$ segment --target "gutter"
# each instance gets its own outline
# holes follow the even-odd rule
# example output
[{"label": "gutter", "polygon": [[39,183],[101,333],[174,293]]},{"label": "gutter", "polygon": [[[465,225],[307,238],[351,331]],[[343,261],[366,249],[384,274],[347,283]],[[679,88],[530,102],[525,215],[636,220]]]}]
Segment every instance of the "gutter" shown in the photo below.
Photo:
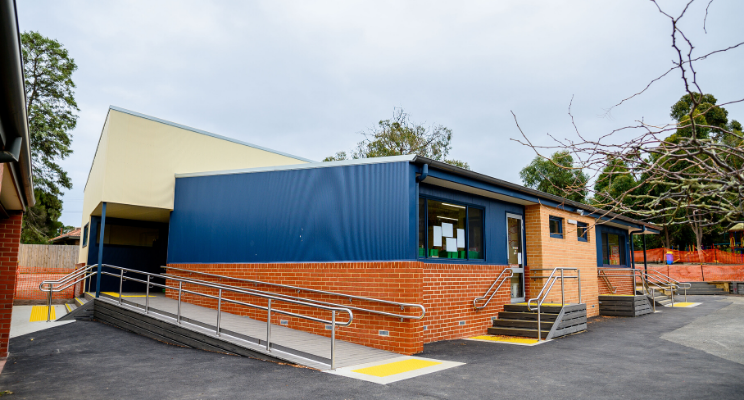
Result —
[{"label": "gutter", "polygon": [[0,104],[4,104],[0,109],[0,143],[2,147],[0,154],[0,163],[6,163],[10,168],[10,172],[19,193],[19,197],[23,210],[35,204],[32,175],[31,155],[29,145],[29,133],[26,110],[26,102],[21,47],[16,8],[14,0],[0,0],[0,57],[3,61],[0,65]]}]

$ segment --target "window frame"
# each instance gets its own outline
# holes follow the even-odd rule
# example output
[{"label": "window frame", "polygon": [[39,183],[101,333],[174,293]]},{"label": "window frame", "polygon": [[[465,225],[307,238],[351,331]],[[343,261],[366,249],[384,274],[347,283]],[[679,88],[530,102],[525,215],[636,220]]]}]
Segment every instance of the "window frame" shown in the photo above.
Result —
[{"label": "window frame", "polygon": [[[564,232],[563,223],[564,219],[561,217],[553,216],[549,216],[549,229],[550,237],[553,238],[558,238],[563,239],[564,237]],[[556,221],[558,224],[558,233],[553,233],[550,229],[550,221]]]},{"label": "window frame", "polygon": [[[601,249],[602,265],[604,267],[630,267],[630,262],[627,257],[628,253],[627,242],[628,238],[624,234],[613,232],[602,232],[598,235]],[[609,263],[609,235],[614,235],[618,237],[618,243],[620,252],[619,256],[620,256],[619,264],[605,264],[605,250],[607,255],[607,260]],[[607,240],[604,240],[606,236]]]},{"label": "window frame", "polygon": [[[423,215],[425,221],[425,225],[423,241],[424,247],[424,254],[422,257],[418,250],[418,244],[421,243],[421,238],[417,237],[418,240],[417,247],[417,259],[425,260],[433,262],[466,262],[483,263],[486,259],[486,232],[485,228],[486,222],[486,209],[482,206],[434,196],[419,194],[417,201],[417,208],[419,199],[424,199],[424,205],[425,209]],[[465,240],[465,254],[466,258],[462,259],[438,258],[429,257],[429,246],[428,236],[429,232],[428,221],[428,200],[430,200],[457,205],[466,207],[465,226],[466,235]],[[482,258],[470,258],[468,249],[470,244],[470,208],[480,209],[482,216]],[[417,209],[417,218],[421,217],[421,211]],[[417,236],[418,236],[418,224],[417,226]]]},{"label": "window frame", "polygon": [[[589,233],[588,224],[586,223],[581,222],[577,222],[577,237],[578,241],[583,242],[589,242]],[[579,234],[579,228],[584,228],[584,233],[583,235]]]},{"label": "window frame", "polygon": [[89,228],[90,222],[87,222],[83,229],[83,242],[82,247],[84,248],[88,246],[89,234]]}]

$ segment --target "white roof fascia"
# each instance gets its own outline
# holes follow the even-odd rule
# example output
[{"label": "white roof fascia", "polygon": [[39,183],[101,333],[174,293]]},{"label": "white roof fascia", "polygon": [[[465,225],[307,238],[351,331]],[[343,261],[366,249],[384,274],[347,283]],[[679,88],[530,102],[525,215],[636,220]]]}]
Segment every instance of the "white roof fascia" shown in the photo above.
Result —
[{"label": "white roof fascia", "polygon": [[316,162],[304,164],[299,164],[240,169],[233,170],[213,171],[190,173],[175,174],[175,178],[184,178],[223,175],[280,171],[311,169],[335,167],[374,164],[401,162],[410,162],[414,160],[417,155],[404,155],[400,156],[380,157],[362,159],[358,159],[328,162]]}]

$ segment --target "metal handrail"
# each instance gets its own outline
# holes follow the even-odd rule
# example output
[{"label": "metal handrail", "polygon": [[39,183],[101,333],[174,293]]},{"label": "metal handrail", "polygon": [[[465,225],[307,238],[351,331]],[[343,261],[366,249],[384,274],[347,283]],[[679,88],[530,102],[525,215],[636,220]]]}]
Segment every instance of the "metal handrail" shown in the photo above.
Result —
[{"label": "metal handrail", "polygon": [[[630,277],[633,279],[634,293],[638,283],[636,279],[640,278],[640,282],[642,287],[647,293],[651,293],[651,297],[655,300],[655,291],[657,290],[662,292],[669,291],[671,300],[673,305],[675,300],[674,295],[679,288],[676,284],[663,280],[658,277],[644,272],[645,271],[640,269],[618,268],[603,268],[603,270],[619,271],[628,272],[628,274],[604,274],[608,276],[621,277]],[[686,298],[686,287],[685,289],[685,300]]]},{"label": "metal handrail", "polygon": [[[540,308],[552,289],[555,283],[560,278],[555,275],[557,271],[560,271],[561,288],[561,307],[565,306],[565,279],[570,278],[576,278],[578,281],[578,290],[579,304],[581,304],[581,286],[580,271],[578,268],[560,267],[555,267],[552,271],[536,298],[529,299],[527,302],[527,308],[531,311],[537,311],[537,320],[538,324],[537,331],[538,342],[542,340]],[[573,277],[564,277],[564,271],[573,271],[577,271],[577,276]],[[536,309],[532,308],[531,303],[536,301]],[[534,271],[541,270],[548,270],[546,269],[537,269]]]},{"label": "metal handrail", "polygon": [[673,284],[678,288],[676,289],[680,289],[680,288],[684,290],[685,302],[687,302],[687,289],[691,289],[691,284],[687,282],[680,282],[660,272],[655,270],[648,271],[654,274],[659,275],[667,280],[667,283],[672,284]]},{"label": "metal handrail", "polygon": [[[218,303],[216,327],[216,335],[220,337],[221,311],[222,301],[267,311],[267,322],[266,351],[271,353],[271,316],[272,312],[331,325],[331,369],[335,369],[335,332],[337,326],[349,326],[353,321],[353,313],[350,309],[343,307],[334,307],[290,299],[222,285],[216,285],[204,282],[157,274],[120,267],[106,264],[101,267],[119,270],[119,275],[103,270],[101,274],[119,278],[119,304],[122,305],[122,293],[123,281],[127,280],[146,284],[146,293],[145,314],[149,314],[149,292],[150,286],[154,286],[178,291],[178,297],[176,323],[181,324],[181,299],[184,292],[208,298],[216,299]],[[331,312],[331,319],[327,320],[273,308],[271,303],[275,301],[325,310]],[[267,300],[267,307],[222,297],[223,291],[249,295],[262,298]],[[216,296],[182,288],[184,283],[217,289],[218,295]],[[163,278],[178,283],[178,287],[152,282],[151,278]],[[335,317],[337,312],[345,312],[349,319],[345,322],[338,322]],[[55,289],[52,281],[45,288],[39,287],[43,291],[49,291],[50,295],[52,291],[63,290],[59,288]],[[147,276],[146,280],[139,279],[129,276],[124,276],[125,272]]]},{"label": "metal handrail", "polygon": [[607,286],[611,293],[616,293],[617,289],[612,285],[605,271],[599,270],[598,271],[598,275],[602,278],[604,282]]},{"label": "metal handrail", "polygon": [[[484,296],[473,299],[473,305],[476,310],[485,308],[491,300],[499,290],[502,285],[509,279],[513,277],[514,273],[513,268],[505,268],[497,277],[489,288],[484,295]],[[477,306],[477,302],[481,300],[486,299],[487,296],[488,298],[483,306]],[[488,295],[498,282],[498,286],[489,297]],[[502,276],[508,271],[509,271],[509,276]]]},{"label": "metal handrail", "polygon": [[[402,314],[397,314],[345,305],[338,305],[334,303],[320,301],[281,294],[272,294],[286,297],[319,303],[320,304],[335,305],[360,311],[372,313],[404,319],[412,319],[419,320],[424,318],[426,314],[426,310],[423,305],[412,303],[404,303],[353,295],[294,286],[267,282],[261,281],[227,276],[166,266],[161,267],[169,270],[180,271],[236,281],[271,286],[300,291],[341,297],[390,305],[399,306],[402,310],[408,307],[417,308],[422,312],[417,316],[413,316]],[[162,276],[171,276],[183,278],[172,274],[166,273]],[[256,289],[247,289],[262,293],[267,293]]]},{"label": "metal handrail", "polygon": [[[71,273],[57,280],[46,280],[41,282],[38,287],[43,292],[48,292],[47,299],[47,322],[51,322],[51,310],[53,293],[62,291],[90,277],[95,275],[95,273],[88,274],[88,270],[92,269],[95,266],[85,266],[76,269]],[[56,283],[57,288],[53,287]]]}]

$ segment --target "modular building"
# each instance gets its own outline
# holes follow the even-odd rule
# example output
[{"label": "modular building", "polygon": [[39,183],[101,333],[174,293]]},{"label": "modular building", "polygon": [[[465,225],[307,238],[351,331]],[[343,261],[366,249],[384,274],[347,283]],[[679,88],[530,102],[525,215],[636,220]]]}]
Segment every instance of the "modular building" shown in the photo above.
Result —
[{"label": "modular building", "polygon": [[[565,302],[586,304],[587,317],[599,315],[598,298],[604,287],[597,274],[600,267],[631,267],[632,234],[658,233],[657,227],[485,175],[415,155],[332,162],[314,162],[113,107],[109,111],[86,189],[81,262],[95,264],[100,254],[104,263],[138,269],[222,281],[228,277],[240,279],[253,290],[270,289],[255,281],[273,284],[273,289],[328,302],[335,295],[347,304],[365,303],[352,295],[426,307],[424,319],[402,319],[376,314],[356,314],[352,325],[339,330],[338,338],[407,355],[422,352],[424,343],[483,334],[506,304],[526,302],[543,288],[546,276],[556,267],[576,268],[578,278],[562,290]],[[474,307],[474,300],[484,295],[497,277],[509,267],[514,275],[484,308]],[[324,327],[289,317],[276,322],[291,328],[327,335]],[[216,301],[186,294],[183,300],[214,309]],[[235,307],[222,310],[265,320],[261,313]],[[367,306],[393,313],[398,306],[375,303]],[[102,289],[118,286],[118,280],[104,277]],[[128,291],[143,289],[130,281]],[[634,285],[628,284],[628,294],[634,293]],[[560,302],[561,290],[552,297]]]}]

